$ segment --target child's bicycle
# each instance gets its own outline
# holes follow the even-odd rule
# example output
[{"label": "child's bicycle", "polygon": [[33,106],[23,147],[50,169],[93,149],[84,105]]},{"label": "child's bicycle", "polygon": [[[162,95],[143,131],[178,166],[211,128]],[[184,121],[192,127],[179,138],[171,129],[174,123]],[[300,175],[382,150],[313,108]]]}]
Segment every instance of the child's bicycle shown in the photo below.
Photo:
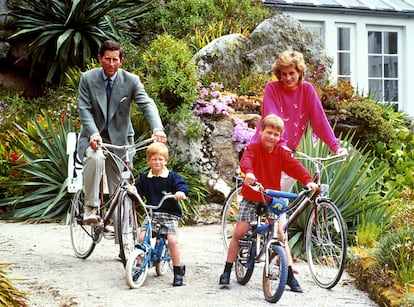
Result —
[{"label": "child's bicycle", "polygon": [[[293,211],[288,220],[285,227],[285,232],[307,208],[311,208],[306,226],[305,237],[306,255],[311,274],[315,282],[321,287],[329,289],[335,286],[339,281],[345,266],[346,249],[347,247],[346,228],[343,219],[339,210],[333,202],[329,198],[327,194],[329,188],[329,184],[321,184],[320,180],[321,172],[327,172],[326,169],[329,165],[344,161],[344,157],[338,155],[326,158],[312,157],[300,152],[295,152],[296,155],[313,163],[315,167],[314,181],[320,186],[320,191],[314,192],[303,190],[299,194],[270,190],[261,189],[263,195],[274,199],[283,198],[287,198],[292,200],[285,212]],[[222,215],[222,232],[224,245],[227,250],[232,236],[236,221],[238,209],[238,205],[241,199],[240,191],[242,183],[242,179],[236,180],[236,186],[226,199]],[[265,246],[261,241],[266,240],[263,235],[257,235],[256,240],[256,246]],[[256,262],[261,258],[256,256]]]},{"label": "child's bicycle", "polygon": [[139,288],[145,281],[149,268],[155,266],[157,276],[161,276],[164,275],[168,268],[172,271],[172,266],[171,257],[169,252],[167,239],[159,233],[160,227],[158,223],[155,230],[152,229],[151,222],[153,214],[153,210],[160,208],[165,201],[170,198],[175,198],[175,194],[168,194],[164,195],[157,206],[146,205],[138,193],[132,196],[142,205],[145,211],[145,217],[147,224],[143,241],[135,245],[135,248],[128,259],[125,272],[126,280],[130,288]]},{"label": "child's bicycle", "polygon": [[[119,146],[110,144],[102,143],[101,147],[105,154],[110,155],[114,160],[119,162],[124,168],[121,178],[114,192],[107,197],[104,192],[103,179],[100,185],[100,205],[98,209],[99,225],[87,225],[83,223],[84,207],[84,194],[81,183],[76,190],[71,202],[70,211],[70,231],[72,246],[77,257],[84,259],[88,258],[92,253],[95,247],[101,240],[103,236],[109,239],[115,239],[115,243],[119,244],[120,248],[119,255],[124,266],[129,255],[133,250],[137,240],[138,226],[136,212],[134,203],[127,193],[127,188],[130,182],[134,178],[130,166],[130,154],[145,149],[148,145],[154,141],[153,137],[132,145]],[[123,157],[119,157],[113,153],[110,149],[126,152]],[[78,172],[76,176],[82,178],[82,173]],[[113,229],[108,229],[113,226]]]},{"label": "child's bicycle", "polygon": [[[246,235],[238,240],[239,245],[239,249],[235,265],[235,270],[237,281],[244,286],[250,279],[253,273],[255,262],[259,262],[263,255],[265,255],[265,262],[263,270],[263,280],[262,285],[265,298],[267,302],[276,303],[280,299],[284,291],[287,280],[288,270],[287,258],[282,243],[276,238],[274,238],[274,221],[270,221],[266,219],[266,207],[278,216],[283,213],[286,206],[284,200],[275,199],[268,205],[263,203],[257,207],[257,217],[256,221],[251,223],[250,227]],[[264,218],[266,222],[263,222]]]}]

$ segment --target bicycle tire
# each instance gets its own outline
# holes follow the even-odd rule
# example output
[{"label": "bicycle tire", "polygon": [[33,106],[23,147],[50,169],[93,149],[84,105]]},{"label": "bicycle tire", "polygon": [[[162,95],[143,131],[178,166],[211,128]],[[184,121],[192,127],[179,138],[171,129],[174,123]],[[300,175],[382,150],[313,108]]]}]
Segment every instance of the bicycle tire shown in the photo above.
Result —
[{"label": "bicycle tire", "polygon": [[122,191],[118,198],[118,204],[116,210],[117,218],[115,219],[116,223],[117,230],[118,242],[120,249],[120,257],[122,262],[125,266],[129,256],[134,249],[135,245],[137,241],[138,231],[137,218],[135,209],[135,205],[131,198],[128,195],[126,191]]},{"label": "bicycle tire", "polygon": [[346,228],[340,212],[336,205],[328,199],[321,199],[314,205],[308,220],[306,231],[306,252],[308,264],[312,277],[318,286],[328,289],[333,288],[339,281],[345,267],[347,244]]},{"label": "bicycle tire", "polygon": [[226,251],[228,251],[230,241],[233,235],[233,234],[237,220],[238,208],[242,197],[240,193],[241,185],[240,185],[233,188],[224,202],[224,206],[222,212],[222,231],[223,243]]},{"label": "bicycle tire", "polygon": [[78,258],[85,259],[89,257],[92,253],[96,245],[94,240],[95,232],[95,227],[88,225],[83,225],[84,203],[84,194],[82,190],[78,190],[73,196],[71,201],[70,210],[70,233],[72,246],[75,254]]},{"label": "bicycle tire", "polygon": [[255,244],[251,244],[251,246],[240,246],[235,264],[236,277],[239,284],[244,285],[249,281],[253,273],[255,264],[256,248]]},{"label": "bicycle tire", "polygon": [[125,268],[125,274],[127,283],[130,288],[135,289],[140,287],[144,283],[147,276],[148,269],[148,265],[143,265],[147,256],[147,252],[137,247],[131,254],[127,261]]},{"label": "bicycle tire", "polygon": [[172,263],[170,254],[168,248],[167,244],[164,244],[162,248],[163,248],[161,255],[160,261],[159,261],[155,264],[155,268],[157,276],[160,276],[165,275],[168,269],[172,270]]},{"label": "bicycle tire", "polygon": [[269,262],[267,266],[265,264],[263,271],[263,278],[262,283],[265,300],[271,303],[275,303],[279,301],[282,296],[284,292],[287,280],[288,271],[288,267],[287,258],[283,247],[282,246],[274,244],[270,246],[269,255]]}]

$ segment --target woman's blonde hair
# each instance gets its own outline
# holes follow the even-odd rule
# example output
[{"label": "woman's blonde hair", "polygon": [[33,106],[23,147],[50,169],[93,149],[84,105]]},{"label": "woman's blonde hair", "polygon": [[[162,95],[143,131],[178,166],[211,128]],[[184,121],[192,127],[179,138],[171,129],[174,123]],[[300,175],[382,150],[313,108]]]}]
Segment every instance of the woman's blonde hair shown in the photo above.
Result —
[{"label": "woman's blonde hair", "polygon": [[147,160],[151,158],[153,155],[158,154],[162,155],[167,162],[168,160],[169,153],[168,148],[164,143],[159,142],[155,142],[148,146],[148,147],[146,151],[146,158]]},{"label": "woman's blonde hair", "polygon": [[295,67],[299,74],[299,81],[303,80],[306,69],[306,65],[304,59],[303,54],[299,52],[295,51],[283,51],[279,56],[272,66],[272,70],[274,74],[277,78],[279,80],[281,80],[281,69],[283,69],[293,65]]},{"label": "woman's blonde hair", "polygon": [[272,113],[272,114],[267,115],[263,120],[261,126],[261,131],[263,131],[266,127],[270,127],[275,129],[282,133],[284,126],[283,120],[278,116]]}]

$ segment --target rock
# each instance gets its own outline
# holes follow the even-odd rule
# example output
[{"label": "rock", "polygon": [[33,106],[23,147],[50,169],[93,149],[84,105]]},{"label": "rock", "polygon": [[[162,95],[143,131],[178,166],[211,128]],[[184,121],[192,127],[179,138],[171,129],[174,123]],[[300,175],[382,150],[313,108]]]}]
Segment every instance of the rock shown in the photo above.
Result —
[{"label": "rock", "polygon": [[248,38],[241,34],[228,34],[220,37],[214,40],[196,53],[193,58],[200,72],[204,74],[208,74],[214,71],[214,75],[221,79],[226,87],[232,88],[240,84],[238,82],[246,70],[246,66],[243,62],[243,56],[246,52],[247,42]]}]

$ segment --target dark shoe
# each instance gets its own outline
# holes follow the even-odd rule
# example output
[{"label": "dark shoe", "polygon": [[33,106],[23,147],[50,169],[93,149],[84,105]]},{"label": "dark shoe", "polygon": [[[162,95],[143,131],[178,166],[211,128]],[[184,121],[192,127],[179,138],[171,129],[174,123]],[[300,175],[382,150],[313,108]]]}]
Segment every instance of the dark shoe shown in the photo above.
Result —
[{"label": "dark shoe", "polygon": [[229,285],[230,283],[230,272],[223,272],[220,277],[219,282],[220,285]]},{"label": "dark shoe", "polygon": [[173,267],[174,275],[173,286],[182,286],[183,284],[183,278],[185,274],[185,266],[175,266]]},{"label": "dark shoe", "polygon": [[291,289],[291,291],[300,293],[303,292],[303,291],[295,277],[291,277],[293,278],[288,278],[287,283],[287,284]]}]

